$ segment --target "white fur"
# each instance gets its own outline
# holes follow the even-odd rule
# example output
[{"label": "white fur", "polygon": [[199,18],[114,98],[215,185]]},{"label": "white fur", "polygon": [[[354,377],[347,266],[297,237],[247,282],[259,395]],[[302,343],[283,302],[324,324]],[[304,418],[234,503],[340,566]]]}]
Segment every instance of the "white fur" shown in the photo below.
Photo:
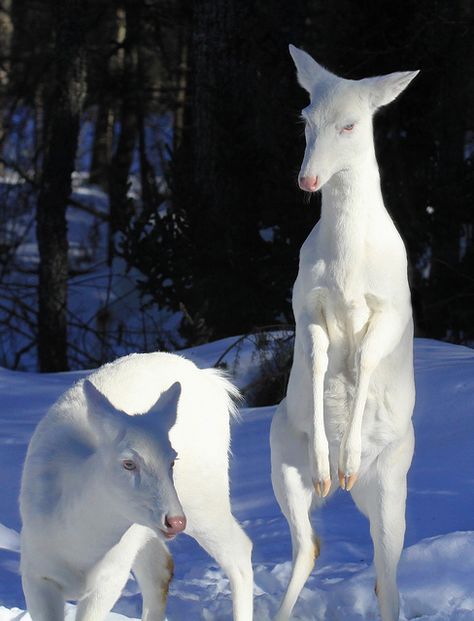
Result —
[{"label": "white fur", "polygon": [[[187,515],[186,533],[194,537],[221,566],[231,581],[235,621],[252,621],[252,592],[251,543],[233,517],[231,511],[228,479],[229,417],[236,412],[232,399],[238,395],[237,390],[215,370],[200,370],[191,362],[171,353],[132,354],[100,368],[90,376],[91,386],[82,380],[65,393],[40,422],[31,441],[24,468],[20,501],[22,520],[22,577],[28,609],[34,621],[64,621],[64,599],[78,599],[77,621],[102,621],[116,602],[132,568],[143,593],[143,621],[160,621],[164,620],[167,589],[172,573],[172,563],[163,534],[165,516]],[[122,460],[134,458],[140,465],[139,475],[124,470]],[[168,388],[177,381],[182,386],[178,404],[176,387]],[[177,452],[173,471],[174,487],[170,467]]]},{"label": "white fur", "polygon": [[290,51],[297,68],[299,83],[310,93],[311,103],[302,113],[306,121],[306,150],[299,177],[318,179],[317,189],[322,188],[322,216],[301,248],[299,271],[293,290],[293,307],[296,324],[296,342],[287,395],[277,410],[271,429],[272,481],[276,497],[290,525],[293,548],[293,574],[276,619],[286,621],[319,553],[309,518],[311,508],[322,503],[323,492],[336,489],[339,470],[342,487],[351,487],[351,495],[359,508],[369,519],[374,546],[378,601],[383,621],[396,621],[399,616],[399,598],[396,583],[396,570],[403,544],[405,526],[406,474],[412,460],[414,441],[411,419],[415,396],[412,348],[413,328],[405,246],[384,206],[373,142],[372,113],[396,97],[418,72],[408,72],[356,81],[339,78],[323,68],[306,53],[291,46]]}]

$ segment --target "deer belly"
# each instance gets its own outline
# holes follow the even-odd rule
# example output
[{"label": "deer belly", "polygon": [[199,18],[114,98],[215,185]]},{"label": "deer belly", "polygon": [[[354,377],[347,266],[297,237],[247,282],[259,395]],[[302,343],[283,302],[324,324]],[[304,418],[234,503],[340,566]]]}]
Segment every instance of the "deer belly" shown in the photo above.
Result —
[{"label": "deer belly", "polygon": [[328,370],[325,380],[324,409],[325,427],[329,444],[338,449],[347,426],[350,415],[354,391],[354,384],[346,373]]}]

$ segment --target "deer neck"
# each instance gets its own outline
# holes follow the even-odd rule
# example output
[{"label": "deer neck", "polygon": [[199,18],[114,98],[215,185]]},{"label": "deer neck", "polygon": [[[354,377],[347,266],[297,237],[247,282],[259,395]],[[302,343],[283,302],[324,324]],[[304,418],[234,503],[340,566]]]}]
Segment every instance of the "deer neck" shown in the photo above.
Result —
[{"label": "deer neck", "polygon": [[375,220],[383,221],[387,216],[381,192],[379,171],[374,152],[370,153],[363,161],[335,174],[322,188],[322,209],[319,227],[326,241],[334,253],[347,255],[349,260],[354,260],[365,243],[369,232],[369,224]]},{"label": "deer neck", "polygon": [[69,487],[63,498],[63,510],[68,517],[67,522],[73,533],[73,537],[78,541],[83,541],[86,547],[94,550],[94,555],[98,558],[119,541],[131,524],[126,518],[116,511],[108,497],[106,485],[98,474],[100,466],[92,455],[71,478],[76,477],[76,485]]}]

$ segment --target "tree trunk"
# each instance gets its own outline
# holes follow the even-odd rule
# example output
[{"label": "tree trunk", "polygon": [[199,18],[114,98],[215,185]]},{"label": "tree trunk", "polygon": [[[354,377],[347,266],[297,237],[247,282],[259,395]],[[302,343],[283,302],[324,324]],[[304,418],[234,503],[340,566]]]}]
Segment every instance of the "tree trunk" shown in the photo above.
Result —
[{"label": "tree trunk", "polygon": [[122,100],[119,115],[120,130],[116,150],[113,156],[110,168],[109,182],[110,219],[108,260],[110,265],[115,253],[114,241],[115,234],[126,225],[129,214],[127,195],[128,185],[128,177],[132,162],[137,132],[136,105],[136,88],[140,87],[135,83],[137,72],[138,54],[137,49],[140,33],[140,15],[139,10],[132,0],[126,0],[125,5],[126,31],[124,43],[123,73],[122,80]]},{"label": "tree trunk", "polygon": [[[274,155],[281,146],[275,136],[282,136],[280,118],[285,123],[280,102],[287,105],[288,79],[294,80],[284,42],[290,22],[299,22],[299,11],[282,0],[272,3],[272,14],[266,19],[268,10],[264,2],[249,3],[236,0],[195,0],[188,59],[190,67],[188,89],[190,96],[189,117],[186,121],[174,186],[175,202],[184,208],[189,224],[187,235],[191,242],[193,287],[184,292],[183,300],[190,317],[203,318],[208,327],[207,336],[215,338],[228,334],[251,330],[256,326],[273,322],[277,312],[272,304],[277,290],[274,278],[269,277],[270,247],[260,235],[262,218],[274,198],[284,205],[287,198],[273,196],[267,188],[282,187],[273,181],[276,176],[279,181],[291,168],[285,160],[285,169],[275,167]],[[293,188],[293,180],[289,177],[288,187]]]},{"label": "tree trunk", "polygon": [[[3,95],[8,91],[9,82],[11,46],[13,27],[11,16],[11,0],[2,0],[0,7],[0,101],[2,104],[2,113],[3,111]],[[0,126],[0,144],[3,144],[4,134],[3,122]],[[4,167],[3,162],[0,162],[0,174],[4,174]]]},{"label": "tree trunk", "polygon": [[[195,297],[188,308],[192,318],[204,318],[208,328],[207,338],[221,336],[226,329],[231,333],[244,323],[248,329],[254,321],[252,305],[244,302],[244,296],[252,297],[256,269],[251,265],[252,257],[258,255],[258,229],[255,221],[258,217],[248,181],[251,176],[252,154],[256,152],[253,104],[250,95],[254,73],[245,42],[249,34],[246,30],[247,15],[250,19],[248,6],[233,0],[195,0],[189,59],[192,67],[190,72],[191,118],[188,137],[189,159],[183,170],[183,177],[179,183],[186,195],[185,201],[190,223],[189,229],[194,249]],[[228,308],[234,308],[234,312],[229,316]]]},{"label": "tree trunk", "polygon": [[88,84],[91,92],[96,94],[97,111],[90,169],[90,182],[99,185],[107,191],[108,171],[111,161],[113,149],[114,119],[113,92],[113,75],[116,68],[117,58],[112,61],[112,43],[118,40],[121,34],[120,27],[124,27],[120,20],[121,15],[117,12],[116,3],[112,0],[107,0],[97,4],[97,16],[94,26],[92,43],[89,47],[88,68]]},{"label": "tree trunk", "polygon": [[71,191],[71,175],[73,171],[78,141],[81,109],[85,94],[84,29],[85,0],[55,0],[54,59],[53,77],[51,88],[45,89],[44,102],[44,150],[42,172],[37,209],[37,237],[40,260],[39,266],[38,317],[38,352],[39,368],[43,372],[67,371],[67,301],[68,249],[66,211]]},{"label": "tree trunk", "polygon": [[460,341],[469,328],[460,323],[460,306],[469,304],[469,300],[463,300],[463,292],[469,279],[462,272],[460,247],[462,228],[465,223],[465,189],[464,182],[466,170],[465,152],[466,134],[470,104],[469,83],[465,75],[465,66],[470,66],[469,62],[473,57],[474,48],[468,27],[462,27],[471,23],[472,6],[465,0],[457,0],[450,5],[450,16],[453,24],[449,49],[451,58],[464,59],[462,63],[447,63],[444,70],[444,78],[441,84],[442,96],[437,136],[439,140],[439,158],[438,167],[441,172],[433,217],[432,252],[430,278],[430,292],[425,316],[426,332],[436,338],[447,338],[454,341]]},{"label": "tree trunk", "polygon": [[103,98],[98,107],[96,121],[89,179],[91,183],[96,184],[104,188],[107,188],[108,176],[108,169],[110,164],[112,153],[113,133],[114,121],[112,108],[106,98]]},{"label": "tree trunk", "polygon": [[11,17],[12,0],[2,0],[0,4],[0,87],[2,90],[8,85],[10,69],[11,45],[13,29],[12,16]]},{"label": "tree trunk", "polygon": [[181,61],[178,67],[176,105],[176,109],[174,115],[173,138],[173,150],[176,154],[180,146],[184,131],[185,115],[186,97],[188,73],[188,51],[186,37],[181,30],[179,36],[179,50]]}]

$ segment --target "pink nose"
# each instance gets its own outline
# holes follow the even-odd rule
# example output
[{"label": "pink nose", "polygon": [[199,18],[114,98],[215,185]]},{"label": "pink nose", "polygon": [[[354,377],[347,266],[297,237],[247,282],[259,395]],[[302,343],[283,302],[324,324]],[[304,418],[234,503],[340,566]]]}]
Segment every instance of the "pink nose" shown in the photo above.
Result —
[{"label": "pink nose", "polygon": [[165,522],[168,529],[168,534],[176,534],[181,532],[185,530],[186,524],[186,518],[183,514],[183,516],[175,516],[171,517],[167,516]]},{"label": "pink nose", "polygon": [[299,180],[299,185],[301,189],[307,191],[311,192],[315,192],[317,190],[318,182],[318,178],[317,176],[315,177],[300,177]]}]

